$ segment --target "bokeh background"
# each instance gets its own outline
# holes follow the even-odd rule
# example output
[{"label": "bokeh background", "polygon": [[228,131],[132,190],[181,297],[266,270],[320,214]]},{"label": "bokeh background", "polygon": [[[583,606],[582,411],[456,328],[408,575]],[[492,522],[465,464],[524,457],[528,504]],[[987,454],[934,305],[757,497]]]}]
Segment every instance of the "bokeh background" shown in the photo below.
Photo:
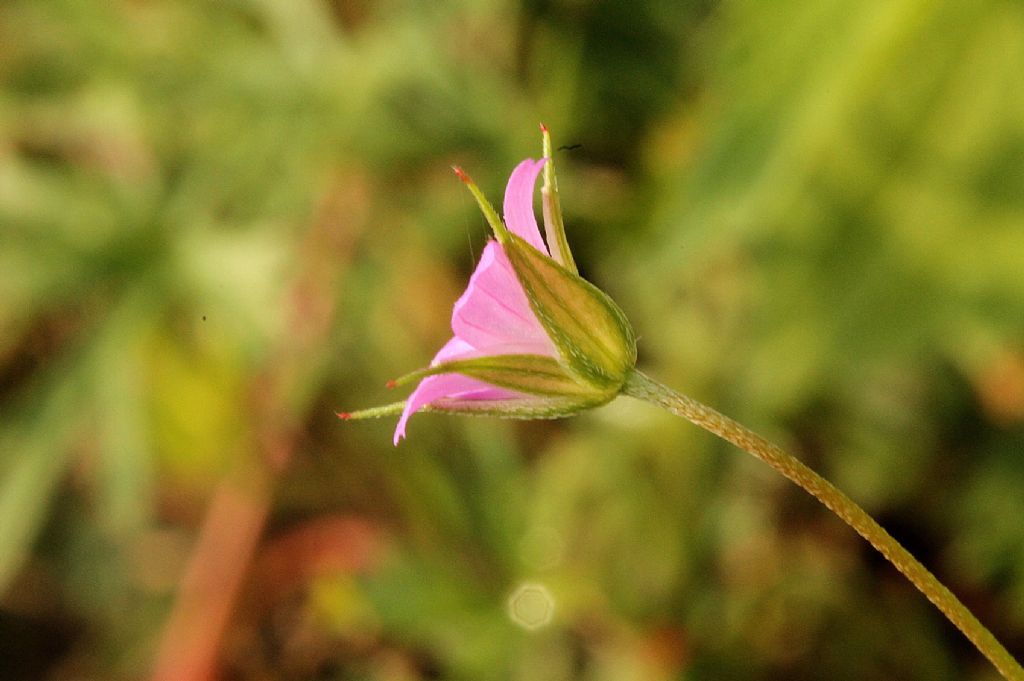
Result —
[{"label": "bokeh background", "polygon": [[[496,202],[516,161],[540,154],[539,121],[552,128],[570,239],[583,272],[620,302],[640,335],[642,368],[782,443],[862,503],[960,595],[1019,658],[1024,649],[1024,9],[1013,0],[545,1],[257,0],[5,0],[0,6],[0,679],[419,680],[994,679],[994,671],[935,610],[851,531],[768,468],[683,422],[627,399],[567,421],[526,423],[420,415],[397,450],[390,443],[394,420],[342,424],[334,413],[395,400],[384,381],[423,365],[449,336],[449,312],[486,240],[486,223],[448,166],[461,163]],[[552,615],[546,627],[525,628],[520,621]]]}]

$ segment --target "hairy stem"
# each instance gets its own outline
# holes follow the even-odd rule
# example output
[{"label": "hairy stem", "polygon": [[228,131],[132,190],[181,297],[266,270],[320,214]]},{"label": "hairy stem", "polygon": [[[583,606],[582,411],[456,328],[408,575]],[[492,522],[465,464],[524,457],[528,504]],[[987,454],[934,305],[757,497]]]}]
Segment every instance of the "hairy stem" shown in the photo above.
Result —
[{"label": "hairy stem", "polygon": [[832,484],[794,457],[742,425],[707,406],[658,383],[640,372],[634,371],[626,382],[624,393],[659,406],[674,414],[682,417],[740,448],[766,463],[816,498],[864,538],[914,584],[991,662],[1005,679],[1012,681],[1024,681],[1024,669],[960,601],[957,597],[858,505]]}]

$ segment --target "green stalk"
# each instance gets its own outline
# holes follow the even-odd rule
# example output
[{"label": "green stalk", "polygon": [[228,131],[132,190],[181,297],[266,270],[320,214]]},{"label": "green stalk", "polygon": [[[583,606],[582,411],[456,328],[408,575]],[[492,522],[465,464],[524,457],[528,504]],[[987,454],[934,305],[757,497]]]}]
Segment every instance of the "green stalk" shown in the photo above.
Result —
[{"label": "green stalk", "polygon": [[652,403],[686,419],[738,447],[766,463],[816,498],[865,539],[891,563],[962,632],[1008,681],[1024,681],[1024,669],[960,601],[957,597],[858,505],[828,481],[794,457],[737,422],[708,407],[657,382],[635,370],[628,378],[623,390],[624,394]]}]

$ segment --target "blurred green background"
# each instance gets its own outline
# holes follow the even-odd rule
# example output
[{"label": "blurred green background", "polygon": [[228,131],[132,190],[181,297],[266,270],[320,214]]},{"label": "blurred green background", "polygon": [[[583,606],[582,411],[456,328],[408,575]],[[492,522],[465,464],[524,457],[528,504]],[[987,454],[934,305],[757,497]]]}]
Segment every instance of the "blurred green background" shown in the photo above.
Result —
[{"label": "blurred green background", "polygon": [[[257,0],[5,0],[0,6],[0,679],[310,679],[339,680],[994,679],[993,669],[931,606],[845,526],[763,465],[678,420],[627,398],[569,421],[520,423],[421,414],[397,450],[390,443],[394,420],[343,424],[334,413],[394,400],[384,381],[424,365],[449,336],[449,314],[486,240],[486,223],[448,166],[461,163],[496,203],[515,162],[540,153],[539,121],[554,131],[569,236],[582,272],[622,304],[640,335],[642,368],[757,429],[835,481],[929,564],[1019,658],[1024,645],[1024,5],[1012,0],[547,1]],[[509,616],[547,597],[554,605],[550,624],[530,631]]]}]

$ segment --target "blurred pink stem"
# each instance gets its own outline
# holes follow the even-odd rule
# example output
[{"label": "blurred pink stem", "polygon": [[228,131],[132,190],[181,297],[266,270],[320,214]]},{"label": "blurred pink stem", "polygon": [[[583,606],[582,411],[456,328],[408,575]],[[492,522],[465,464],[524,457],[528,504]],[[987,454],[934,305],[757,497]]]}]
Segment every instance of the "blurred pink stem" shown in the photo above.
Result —
[{"label": "blurred pink stem", "polygon": [[263,529],[269,506],[268,485],[257,472],[248,479],[232,475],[219,484],[203,521],[196,544],[181,582],[177,599],[167,623],[156,658],[152,681],[213,681],[216,677],[218,651],[239,593]]},{"label": "blurred pink stem", "polygon": [[351,249],[366,222],[364,216],[369,203],[367,181],[359,174],[336,178],[296,260],[303,265],[287,300],[290,332],[267,364],[268,370],[253,382],[252,405],[255,458],[240,465],[217,486],[206,514],[157,652],[152,681],[211,681],[216,678],[220,647],[261,537],[270,507],[275,477],[288,467],[296,437],[296,421],[313,394],[309,389],[322,375],[321,366],[326,360],[339,278],[345,271]]}]

